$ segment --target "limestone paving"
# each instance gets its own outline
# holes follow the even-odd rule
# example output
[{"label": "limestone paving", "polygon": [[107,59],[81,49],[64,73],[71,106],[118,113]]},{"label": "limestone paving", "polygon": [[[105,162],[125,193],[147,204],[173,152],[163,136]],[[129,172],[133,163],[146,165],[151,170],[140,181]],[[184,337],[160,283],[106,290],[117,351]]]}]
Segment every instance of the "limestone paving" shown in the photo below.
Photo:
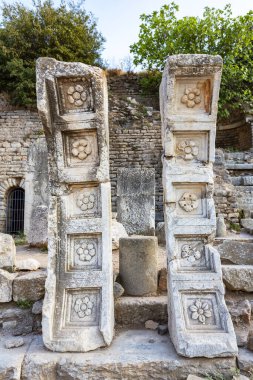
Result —
[{"label": "limestone paving", "polygon": [[160,99],[162,123],[162,137],[164,153],[163,162],[164,209],[166,241],[168,257],[168,293],[169,297],[168,308],[170,336],[178,353],[184,356],[191,357],[203,356],[208,357],[236,355],[237,351],[236,339],[231,320],[224,299],[224,289],[219,254],[210,244],[214,238],[216,227],[215,209],[213,197],[213,164],[215,156],[215,140],[217,107],[222,66],[222,60],[220,56],[198,55],[177,55],[168,57],[160,88]]},{"label": "limestone paving", "polygon": [[45,132],[48,150],[50,203],[48,220],[49,226],[48,246],[49,250],[48,276],[46,283],[46,291],[43,309],[43,338],[45,346],[54,351],[88,351],[110,344],[113,336],[113,284],[111,250],[111,217],[109,163],[109,151],[106,77],[101,69],[78,63],[63,63],[50,58],[40,58],[37,62],[37,92],[38,108]]}]

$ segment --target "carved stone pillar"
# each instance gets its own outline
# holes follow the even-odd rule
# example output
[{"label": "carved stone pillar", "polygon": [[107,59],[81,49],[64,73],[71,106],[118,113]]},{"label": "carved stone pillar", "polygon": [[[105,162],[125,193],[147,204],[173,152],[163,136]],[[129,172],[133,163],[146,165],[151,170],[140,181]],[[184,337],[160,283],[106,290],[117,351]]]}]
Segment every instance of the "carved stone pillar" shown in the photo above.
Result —
[{"label": "carved stone pillar", "polygon": [[188,357],[202,356],[209,357],[235,355],[237,351],[237,345],[232,323],[224,299],[224,287],[222,281],[221,265],[218,252],[210,245],[215,233],[215,208],[213,198],[213,172],[212,165],[215,153],[215,139],[217,107],[222,66],[222,60],[220,56],[198,55],[178,55],[168,57],[160,89],[160,98],[162,121],[162,136],[164,152],[163,165],[164,205],[166,242],[168,258],[169,329],[171,338],[178,353]]},{"label": "carved stone pillar", "polygon": [[48,146],[50,206],[49,215],[49,254],[48,273],[43,311],[43,340],[47,348],[56,351],[86,351],[110,344],[113,336],[114,315],[113,310],[113,288],[111,246],[111,219],[109,161],[108,155],[109,143],[108,134],[106,77],[101,69],[78,63],[59,62],[50,58],[40,58],[37,62],[37,93],[38,109],[42,120]]}]

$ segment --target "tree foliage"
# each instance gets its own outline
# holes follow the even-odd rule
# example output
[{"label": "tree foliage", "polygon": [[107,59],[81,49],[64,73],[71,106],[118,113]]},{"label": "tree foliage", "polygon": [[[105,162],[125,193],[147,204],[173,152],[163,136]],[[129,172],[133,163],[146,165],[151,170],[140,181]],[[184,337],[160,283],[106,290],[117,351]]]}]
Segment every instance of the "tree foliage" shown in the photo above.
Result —
[{"label": "tree foliage", "polygon": [[164,66],[166,56],[176,54],[218,54],[222,56],[224,64],[220,95],[219,110],[219,114],[220,118],[228,118],[230,114],[239,111],[246,110],[253,107],[253,12],[249,11],[245,16],[232,17],[231,5],[227,5],[222,9],[218,9],[206,7],[202,18],[196,17],[184,17],[178,20],[175,13],[180,9],[173,1],[168,5],[163,5],[159,11],[155,11],[148,15],[144,14],[140,16],[141,22],[138,42],[130,46],[130,50],[133,54],[135,64],[149,70],[156,70],[161,71]]},{"label": "tree foliage", "polygon": [[0,82],[1,88],[10,93],[13,104],[28,106],[35,104],[35,62],[38,57],[50,57],[64,61],[78,61],[93,65],[100,65],[100,53],[104,40],[101,34],[97,31],[96,22],[92,14],[87,13],[82,5],[76,6],[72,3],[67,3],[63,0],[58,7],[54,7],[51,0],[39,1],[41,0],[34,0],[31,10],[18,2],[11,5],[4,3],[2,10],[2,19],[0,31]]}]

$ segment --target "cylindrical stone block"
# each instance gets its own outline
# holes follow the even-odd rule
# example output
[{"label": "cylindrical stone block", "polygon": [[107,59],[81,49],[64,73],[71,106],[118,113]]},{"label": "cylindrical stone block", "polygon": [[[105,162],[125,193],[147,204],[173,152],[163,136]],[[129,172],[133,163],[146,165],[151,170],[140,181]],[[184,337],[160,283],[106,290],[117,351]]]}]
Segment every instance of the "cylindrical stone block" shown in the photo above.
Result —
[{"label": "cylindrical stone block", "polygon": [[141,296],[157,292],[157,238],[148,236],[135,236],[133,237],[120,238],[119,243],[119,266],[121,282],[126,294],[136,296]]}]

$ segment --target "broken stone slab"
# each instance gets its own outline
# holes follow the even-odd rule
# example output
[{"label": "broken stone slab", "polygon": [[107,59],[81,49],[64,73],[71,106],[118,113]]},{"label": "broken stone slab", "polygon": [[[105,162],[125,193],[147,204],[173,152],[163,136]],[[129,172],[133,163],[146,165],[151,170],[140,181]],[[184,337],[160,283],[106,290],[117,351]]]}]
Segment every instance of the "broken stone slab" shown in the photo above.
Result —
[{"label": "broken stone slab", "polygon": [[117,181],[117,218],[119,222],[123,224],[128,234],[147,235],[154,235],[155,231],[155,169],[122,168],[118,170]]},{"label": "broken stone slab", "polygon": [[27,157],[27,167],[25,175],[25,207],[24,228],[28,243],[32,246],[45,246],[47,243],[47,237],[48,233],[47,228],[47,220],[49,200],[48,175],[47,149],[45,137],[38,137],[29,147]]},{"label": "broken stone slab", "polygon": [[28,309],[24,309],[13,307],[8,310],[5,311],[2,316],[3,320],[2,325],[2,329],[5,334],[10,334],[16,336],[22,335],[26,335],[32,332],[33,330],[34,323],[34,319],[30,308]]},{"label": "broken stone slab", "polygon": [[216,236],[219,237],[225,237],[227,234],[226,225],[224,219],[225,218],[221,215],[218,215],[216,223]]},{"label": "broken stone slab", "polygon": [[0,269],[4,269],[9,271],[13,271],[15,265],[16,253],[16,249],[14,240],[12,236],[7,234],[1,233],[0,234]]},{"label": "broken stone slab", "polygon": [[243,228],[245,228],[245,229],[248,233],[253,234],[253,219],[249,218],[245,219],[241,219],[240,222]]},{"label": "broken stone slab", "polygon": [[32,309],[32,313],[36,315],[38,315],[42,313],[43,301],[44,300],[41,300],[37,301],[33,304]]},{"label": "broken stone slab", "polygon": [[115,317],[116,323],[123,327],[136,326],[144,326],[145,322],[149,319],[161,323],[167,323],[168,319],[167,304],[167,296],[149,297],[129,297],[125,296],[118,299],[115,304]]},{"label": "broken stone slab", "polygon": [[252,373],[253,365],[253,358],[252,351],[250,351],[245,348],[240,348],[237,360],[238,362],[238,366],[241,372],[242,373],[246,375]]},{"label": "broken stone slab", "polygon": [[37,83],[37,104],[46,137],[49,163],[49,208],[48,223],[49,227],[48,246],[48,274],[42,315],[43,341],[47,348],[54,351],[74,351],[83,352],[110,345],[114,334],[112,249],[111,228],[111,191],[109,169],[108,103],[106,76],[104,70],[81,63],[57,61],[51,58],[39,58],[36,65]]},{"label": "broken stone slab", "polygon": [[20,337],[18,338],[10,338],[6,340],[5,341],[5,348],[10,349],[20,347],[23,345],[24,345],[24,339]]},{"label": "broken stone slab", "polygon": [[253,292],[253,265],[223,265],[222,268],[223,280],[225,284],[227,289],[232,290],[239,290],[247,292]]},{"label": "broken stone slab", "polygon": [[126,294],[130,295],[139,296],[156,293],[157,289],[157,238],[148,236],[133,236],[120,239],[119,260],[119,269],[121,282]]},{"label": "broken stone slab", "polygon": [[112,249],[115,250],[119,249],[119,239],[125,237],[129,236],[128,235],[123,225],[116,220],[117,219],[112,219]]},{"label": "broken stone slab", "polygon": [[16,260],[16,269],[22,271],[22,270],[29,271],[36,271],[40,266],[40,262],[37,260],[33,258],[27,258],[29,259],[20,260]]},{"label": "broken stone slab", "polygon": [[83,379],[87,377],[91,380],[103,379],[112,380],[125,378],[129,380],[144,379],[170,379],[185,380],[190,372],[193,374],[204,377],[208,374],[218,373],[224,376],[226,380],[230,379],[232,371],[236,368],[235,358],[222,358],[208,359],[202,358],[186,359],[177,355],[168,335],[160,336],[156,331],[148,330],[124,330],[117,333],[111,346],[105,349],[99,349],[93,352],[79,353],[65,353],[64,356],[56,352],[50,352],[44,348],[41,337],[35,338],[30,346],[23,363],[22,370],[22,380],[43,380],[59,378],[60,379]]},{"label": "broken stone slab", "polygon": [[22,365],[28,346],[32,340],[32,336],[24,337],[25,344],[19,347],[14,348],[11,350],[5,348],[5,342],[11,337],[7,336],[0,335],[0,380],[21,380],[21,373]]},{"label": "broken stone slab", "polygon": [[12,286],[13,286],[13,282],[16,276],[16,274],[12,273],[10,273],[2,269],[0,269],[0,303],[10,302],[12,299],[12,295],[13,291]]},{"label": "broken stone slab", "polygon": [[251,243],[243,242],[232,240],[224,240],[222,244],[221,244],[216,247],[220,255],[222,263],[226,264],[247,265],[253,265],[253,242]]},{"label": "broken stone slab", "polygon": [[14,279],[13,284],[13,299],[15,302],[20,301],[36,301],[44,297],[45,291],[45,283],[47,275],[46,271],[40,270],[41,271],[29,272],[24,274],[20,274]]}]

